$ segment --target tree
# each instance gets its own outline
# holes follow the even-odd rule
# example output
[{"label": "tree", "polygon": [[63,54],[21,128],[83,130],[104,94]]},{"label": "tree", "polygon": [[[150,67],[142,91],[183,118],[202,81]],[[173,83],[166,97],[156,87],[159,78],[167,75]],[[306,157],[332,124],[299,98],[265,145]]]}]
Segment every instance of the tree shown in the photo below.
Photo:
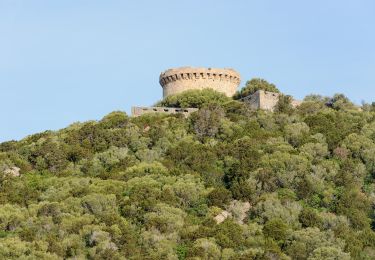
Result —
[{"label": "tree", "polygon": [[183,108],[200,108],[207,105],[212,104],[221,105],[225,103],[230,101],[231,99],[224,94],[208,88],[201,90],[188,90],[183,92],[179,94],[173,95],[167,97],[163,100],[157,103],[156,106],[172,107]]},{"label": "tree", "polygon": [[216,105],[210,105],[201,109],[191,117],[192,119],[193,127],[196,134],[199,139],[202,140],[206,137],[213,137],[218,133],[220,125],[221,125],[221,121],[224,117],[224,110],[220,107]]},{"label": "tree", "polygon": [[266,91],[280,93],[278,89],[274,84],[270,83],[263,79],[259,78],[255,78],[248,81],[247,80],[245,87],[243,88],[239,91],[237,91],[233,98],[236,99],[240,99],[247,96],[254,94],[256,91],[260,90],[264,90]]},{"label": "tree", "polygon": [[214,189],[208,194],[208,202],[209,206],[215,206],[223,208],[226,204],[228,204],[232,197],[231,192],[225,188],[223,187],[219,187]]},{"label": "tree", "polygon": [[158,230],[162,233],[169,233],[176,232],[183,227],[184,223],[184,219],[186,214],[180,209],[169,206],[168,205],[159,203],[154,207],[153,211],[145,215],[145,226],[149,229],[154,228]]},{"label": "tree", "polygon": [[[352,107],[345,97],[337,96],[329,108],[329,99],[319,96],[310,96],[305,99],[305,107],[291,110],[283,109],[275,113],[247,109],[245,103],[227,98],[211,90],[205,90],[170,98],[171,105],[200,107],[199,111],[186,118],[181,116],[155,114],[128,118],[124,112],[113,112],[97,122],[75,123],[63,129],[35,134],[19,141],[0,144],[0,259],[198,259],[286,259],[375,259],[375,216],[373,207],[375,190],[375,112],[369,107],[362,111]],[[228,217],[218,224],[215,219],[218,214]],[[20,174],[9,173],[18,169]]]},{"label": "tree", "polygon": [[123,128],[128,124],[129,120],[128,115],[127,117],[126,113],[119,111],[114,111],[104,117],[103,118],[100,122],[100,126],[106,129],[115,128]]},{"label": "tree", "polygon": [[355,109],[355,107],[353,103],[343,94],[336,94],[328,101],[327,105],[330,107],[331,107],[336,110],[351,109]]},{"label": "tree", "polygon": [[346,253],[345,253],[339,249],[334,247],[322,247],[315,249],[312,254],[309,258],[311,260],[347,260],[351,259],[350,254]]},{"label": "tree", "polygon": [[189,256],[193,256],[198,257],[201,259],[220,259],[221,254],[220,247],[216,244],[214,240],[205,238],[202,238],[195,241],[191,250],[188,254]]},{"label": "tree", "polygon": [[[347,258],[343,259],[347,259],[348,254],[344,254],[343,250],[345,243],[335,237],[332,231],[328,231],[322,232],[317,228],[307,228],[300,230],[294,231],[290,237],[287,242],[286,251],[288,255],[292,257],[292,259],[310,259],[310,257],[318,257],[326,255],[329,257],[331,255],[341,255]],[[326,247],[330,247],[334,248],[327,251],[335,251],[332,254],[327,252]],[[327,258],[330,259],[341,259],[339,258]],[[312,258],[315,259],[325,259],[323,258]]]},{"label": "tree", "polygon": [[275,107],[274,106],[274,111],[279,113],[283,113],[290,114],[293,112],[292,99],[292,97],[288,95],[280,95]]},{"label": "tree", "polygon": [[289,227],[288,226],[282,219],[278,218],[273,218],[265,223],[263,230],[264,236],[272,238],[282,244],[285,240],[287,237],[289,231]]},{"label": "tree", "polygon": [[304,227],[319,227],[321,224],[321,218],[316,211],[317,210],[311,209],[313,208],[306,207],[300,212],[299,219],[303,226]]},{"label": "tree", "polygon": [[284,130],[285,132],[285,136],[289,143],[294,146],[299,146],[303,143],[307,136],[310,130],[310,129],[307,124],[303,123],[292,123],[294,124],[290,124],[286,125]]}]

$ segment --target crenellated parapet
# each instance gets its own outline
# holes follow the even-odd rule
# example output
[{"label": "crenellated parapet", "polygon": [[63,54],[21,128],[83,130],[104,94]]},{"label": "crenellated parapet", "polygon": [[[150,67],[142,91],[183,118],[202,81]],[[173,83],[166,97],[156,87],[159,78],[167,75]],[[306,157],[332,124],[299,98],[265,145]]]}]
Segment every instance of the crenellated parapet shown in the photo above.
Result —
[{"label": "crenellated parapet", "polygon": [[182,67],[180,68],[170,69],[162,73],[159,78],[159,82],[163,89],[163,96],[165,97],[171,95],[180,93],[187,90],[195,89],[199,89],[210,88],[223,93],[229,96],[233,96],[235,93],[241,81],[239,73],[232,69],[203,68]]},{"label": "crenellated parapet", "polygon": [[184,67],[182,68],[170,69],[164,72],[160,75],[159,81],[162,86],[163,87],[169,83],[180,80],[189,80],[210,79],[224,81],[228,81],[236,84],[240,84],[240,76],[237,72],[232,69],[225,69],[203,68],[198,68]]}]

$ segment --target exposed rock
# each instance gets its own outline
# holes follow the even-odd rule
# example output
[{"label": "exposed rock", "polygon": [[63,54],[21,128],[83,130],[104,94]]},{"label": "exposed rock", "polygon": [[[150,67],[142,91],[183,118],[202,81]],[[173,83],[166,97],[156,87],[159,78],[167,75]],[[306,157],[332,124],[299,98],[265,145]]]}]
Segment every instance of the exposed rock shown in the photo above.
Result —
[{"label": "exposed rock", "polygon": [[226,220],[229,217],[233,217],[237,223],[242,224],[247,215],[247,212],[250,210],[251,206],[249,202],[243,202],[235,200],[233,200],[227,208],[228,209],[221,212],[221,213],[214,217],[214,221],[215,220],[217,224],[219,224]]},{"label": "exposed rock", "polygon": [[247,213],[250,209],[251,206],[249,202],[243,202],[235,200],[233,200],[228,207],[227,210],[239,224],[243,224],[243,220],[246,218],[247,214]]},{"label": "exposed rock", "polygon": [[20,172],[21,169],[17,167],[14,166],[4,170],[4,174],[7,175],[14,177],[19,177],[21,175]]},{"label": "exposed rock", "polygon": [[226,220],[230,215],[231,217],[231,214],[227,211],[223,210],[225,211],[223,211],[218,215],[214,217],[214,221],[215,220],[217,224],[219,224]]}]

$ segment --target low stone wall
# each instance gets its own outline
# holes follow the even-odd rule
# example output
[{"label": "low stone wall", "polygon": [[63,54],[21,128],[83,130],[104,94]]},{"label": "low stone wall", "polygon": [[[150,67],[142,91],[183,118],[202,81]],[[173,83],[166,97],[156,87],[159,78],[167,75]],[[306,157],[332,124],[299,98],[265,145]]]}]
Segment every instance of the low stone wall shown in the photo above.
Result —
[{"label": "low stone wall", "polygon": [[232,69],[201,68],[182,67],[183,68],[170,69],[162,73],[159,78],[159,82],[163,89],[163,97],[180,93],[187,90],[198,89],[210,88],[215,90],[221,92],[230,97],[234,95],[240,83],[240,74]]},{"label": "low stone wall", "polygon": [[190,115],[192,113],[198,110],[197,108],[179,108],[161,107],[132,107],[132,116],[134,117],[139,116],[150,113],[155,113],[174,114],[182,114],[186,117]]}]

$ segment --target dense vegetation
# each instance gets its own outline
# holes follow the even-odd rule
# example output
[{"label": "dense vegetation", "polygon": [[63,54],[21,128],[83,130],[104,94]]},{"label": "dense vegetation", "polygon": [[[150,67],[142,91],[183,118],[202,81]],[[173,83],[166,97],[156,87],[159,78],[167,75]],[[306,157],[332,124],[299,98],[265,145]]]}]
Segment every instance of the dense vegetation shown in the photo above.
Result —
[{"label": "dense vegetation", "polygon": [[212,104],[220,105],[232,100],[225,95],[225,94],[217,92],[211,89],[207,88],[202,90],[188,90],[176,95],[172,95],[167,97],[156,104],[156,106],[168,107],[187,108],[201,108],[209,104],[214,105]]},{"label": "dense vegetation", "polygon": [[[97,122],[76,123],[57,132],[48,131],[30,136],[18,142],[13,141],[0,144],[0,259],[54,259],[58,258],[89,259],[346,259],[375,259],[375,216],[374,212],[375,194],[375,105],[367,105],[357,108],[343,95],[327,98],[309,95],[298,109],[292,109],[288,104],[288,99],[282,99],[275,113],[251,110],[244,103],[210,92],[185,95],[185,99],[169,98],[163,105],[197,106],[201,109],[188,118],[177,115],[148,115],[132,118],[121,112],[113,112]],[[218,225],[214,218],[224,210],[231,215]],[[20,167],[20,176],[13,176],[9,170]],[[245,202],[249,202],[250,210],[246,209]]]}]

